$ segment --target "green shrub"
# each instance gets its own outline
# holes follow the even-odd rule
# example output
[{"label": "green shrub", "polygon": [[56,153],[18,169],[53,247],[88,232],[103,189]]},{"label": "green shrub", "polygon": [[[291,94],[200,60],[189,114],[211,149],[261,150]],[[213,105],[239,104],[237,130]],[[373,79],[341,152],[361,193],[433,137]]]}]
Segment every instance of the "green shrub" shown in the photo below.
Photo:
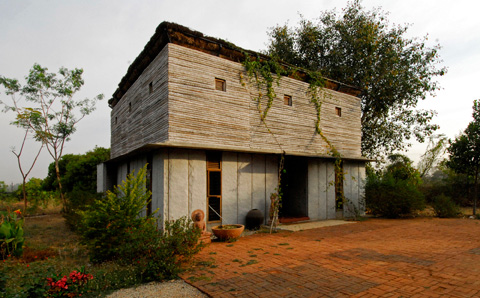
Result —
[{"label": "green shrub", "polygon": [[441,195],[435,197],[432,203],[432,206],[437,216],[441,218],[447,218],[458,217],[460,210],[459,208],[451,198],[443,194],[439,194]]},{"label": "green shrub", "polygon": [[93,203],[87,210],[78,212],[82,218],[78,231],[82,238],[82,242],[86,244],[89,251],[89,255],[92,262],[96,263],[116,259],[119,257],[119,249],[127,243],[131,243],[137,233],[145,233],[144,229],[150,227],[147,223],[152,216],[143,217],[139,216],[146,207],[151,193],[145,189],[146,181],[145,175],[146,166],[139,170],[136,176],[133,171],[122,184],[115,187],[113,192],[107,191],[106,195],[101,199],[97,199]]},{"label": "green shrub", "polygon": [[144,282],[177,278],[179,273],[182,272],[182,264],[189,261],[202,247],[197,243],[200,236],[200,230],[194,227],[192,221],[185,217],[172,221],[165,221],[165,231],[160,231],[156,229],[157,223],[152,220],[146,222],[146,226],[132,234],[130,242],[123,244],[119,251],[119,262],[126,264],[133,264],[137,266],[138,274]]},{"label": "green shrub", "polygon": [[112,192],[108,192],[104,198],[94,201],[89,209],[78,212],[82,217],[82,223],[78,231],[82,235],[82,240],[88,247],[91,260],[95,263],[113,260],[126,266],[133,265],[135,269],[135,280],[150,281],[176,278],[182,269],[182,264],[190,260],[202,248],[197,244],[201,232],[193,226],[192,221],[184,217],[174,221],[165,221],[165,230],[158,230],[157,220],[152,216],[139,216],[146,207],[151,193],[145,189],[145,176],[146,166],[135,175],[130,173],[125,181]]},{"label": "green shrub", "polygon": [[192,220],[183,217],[174,221],[165,221],[165,230],[156,241],[153,242],[154,246],[146,250],[139,264],[143,271],[141,272],[144,281],[171,279],[177,278],[179,273],[182,272],[182,265],[190,260],[195,254],[199,252],[202,246],[197,243],[200,236],[201,231],[193,226]]},{"label": "green shrub", "polygon": [[21,256],[23,252],[24,236],[23,225],[24,221],[21,217],[21,213],[19,209],[11,213],[9,209],[6,211],[0,211],[0,259],[4,259],[9,256],[13,256],[17,257]]},{"label": "green shrub", "polygon": [[396,179],[388,173],[381,176],[374,175],[370,175],[367,179],[366,187],[365,191],[366,195],[366,207],[374,214],[382,215],[389,218],[395,218],[400,216],[409,214],[416,210],[421,210],[425,208],[425,202],[422,194],[418,189],[417,185],[408,180]]}]

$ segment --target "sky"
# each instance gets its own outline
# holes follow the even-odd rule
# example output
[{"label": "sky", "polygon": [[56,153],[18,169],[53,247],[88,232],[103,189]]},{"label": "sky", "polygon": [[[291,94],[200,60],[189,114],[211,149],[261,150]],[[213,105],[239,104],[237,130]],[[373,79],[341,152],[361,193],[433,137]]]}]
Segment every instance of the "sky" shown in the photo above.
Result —
[{"label": "sky", "polygon": [[[83,68],[85,84],[80,92],[76,94],[77,99],[92,98],[98,94],[105,94],[105,99],[97,104],[97,110],[78,123],[77,130],[65,147],[65,153],[82,154],[96,146],[110,148],[110,109],[107,103],[130,65],[143,49],[159,24],[163,21],[175,22],[210,36],[224,39],[246,49],[257,51],[266,50],[269,28],[287,23],[291,26],[298,24],[301,15],[310,21],[318,17],[322,11],[336,9],[339,13],[347,4],[347,0],[272,0],[217,1],[157,0],[153,1],[103,0],[0,0],[0,75],[10,78],[18,78],[21,82],[35,62],[48,68],[50,72],[57,72],[60,67],[72,68]],[[361,4],[369,10],[378,7],[387,12],[390,24],[410,25],[406,36],[410,38],[428,36],[427,46],[431,47],[438,43],[442,46],[440,53],[442,65],[448,67],[448,73],[437,80],[443,89],[419,104],[419,108],[436,110],[438,114],[433,121],[441,126],[439,132],[452,139],[464,130],[471,120],[473,100],[480,97],[475,91],[480,75],[480,19],[477,14],[480,7],[480,2],[471,0],[444,1],[408,0],[364,0]],[[23,136],[23,131],[9,124],[14,118],[14,114],[0,113],[0,180],[10,184],[22,181],[15,156],[11,151],[12,147],[19,149]],[[45,178],[48,166],[53,160],[45,149],[29,177]],[[30,165],[38,144],[29,139],[24,156],[24,168]],[[406,154],[416,162],[424,152],[426,144],[414,143]],[[1,92],[0,100],[8,103],[10,98]]]}]

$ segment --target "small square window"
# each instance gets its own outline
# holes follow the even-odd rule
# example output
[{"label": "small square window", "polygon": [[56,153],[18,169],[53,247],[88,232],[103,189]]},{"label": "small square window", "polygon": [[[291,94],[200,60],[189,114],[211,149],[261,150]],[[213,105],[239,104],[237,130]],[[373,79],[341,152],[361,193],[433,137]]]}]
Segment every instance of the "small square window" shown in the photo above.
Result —
[{"label": "small square window", "polygon": [[215,79],[215,89],[221,91],[226,91],[226,81],[222,79],[216,78]]},{"label": "small square window", "polygon": [[335,107],[335,111],[337,116],[341,117],[341,108],[339,107]]},{"label": "small square window", "polygon": [[153,82],[150,82],[149,85],[149,93],[150,95],[153,91]]},{"label": "small square window", "polygon": [[284,105],[292,106],[292,96],[286,95],[284,95]]}]

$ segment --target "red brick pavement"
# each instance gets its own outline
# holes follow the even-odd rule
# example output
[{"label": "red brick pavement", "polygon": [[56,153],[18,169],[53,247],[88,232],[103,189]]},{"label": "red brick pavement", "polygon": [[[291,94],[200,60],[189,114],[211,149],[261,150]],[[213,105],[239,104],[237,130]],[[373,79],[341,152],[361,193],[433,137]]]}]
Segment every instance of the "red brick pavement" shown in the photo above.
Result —
[{"label": "red brick pavement", "polygon": [[182,276],[183,279],[213,297],[418,297],[480,297],[480,220],[458,219],[418,218],[420,219],[395,220],[372,219],[354,224],[320,228],[292,233],[260,234],[244,237],[233,243],[212,243],[201,252],[196,259],[201,263]]}]

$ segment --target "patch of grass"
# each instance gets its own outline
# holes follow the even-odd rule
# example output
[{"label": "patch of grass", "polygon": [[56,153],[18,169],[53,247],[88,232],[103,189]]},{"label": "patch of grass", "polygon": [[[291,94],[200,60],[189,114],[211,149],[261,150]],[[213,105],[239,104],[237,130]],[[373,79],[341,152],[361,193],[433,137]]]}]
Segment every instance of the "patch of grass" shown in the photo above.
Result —
[{"label": "patch of grass", "polygon": [[288,243],[279,243],[278,245],[282,246],[286,246],[290,244]]},{"label": "patch of grass", "polygon": [[203,281],[201,280],[206,281],[210,281],[211,279],[211,277],[207,276],[202,274],[201,276],[192,276],[188,278],[187,279],[192,282]]},{"label": "patch of grass", "polygon": [[288,247],[285,249],[290,250],[295,249],[292,247]]},{"label": "patch of grass", "polygon": [[257,257],[257,255],[253,254],[251,255],[249,256],[251,257]]},{"label": "patch of grass", "polygon": [[263,253],[265,254],[269,254],[269,252],[267,251],[265,252]]},{"label": "patch of grass", "polygon": [[258,250],[256,251],[260,250],[264,250],[261,248],[253,248],[253,250]]},{"label": "patch of grass", "polygon": [[280,256],[282,255],[278,253],[274,253],[275,256]]},{"label": "patch of grass", "polygon": [[230,244],[226,245],[226,247],[233,247],[235,245],[233,244]]},{"label": "patch of grass", "polygon": [[216,255],[218,253],[216,252],[211,252],[208,254],[212,255]]},{"label": "patch of grass", "polygon": [[242,261],[238,259],[234,259],[234,260],[231,261],[234,262],[242,263]]},{"label": "patch of grass", "polygon": [[244,267],[250,265],[256,264],[259,262],[256,260],[249,260],[248,262],[240,266],[240,267]]},{"label": "patch of grass", "polygon": [[259,262],[257,260],[251,259],[253,260],[249,260],[245,265],[251,265],[256,264]]}]

